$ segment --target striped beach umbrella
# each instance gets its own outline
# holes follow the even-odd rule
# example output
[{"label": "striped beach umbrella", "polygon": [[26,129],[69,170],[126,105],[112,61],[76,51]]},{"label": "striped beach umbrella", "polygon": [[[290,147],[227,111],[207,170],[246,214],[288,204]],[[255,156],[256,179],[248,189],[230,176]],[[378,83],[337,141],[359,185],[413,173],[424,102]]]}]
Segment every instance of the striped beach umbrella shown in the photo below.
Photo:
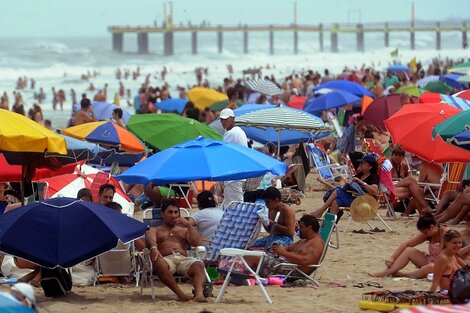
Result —
[{"label": "striped beach umbrella", "polygon": [[252,90],[259,92],[266,95],[271,96],[280,95],[282,92],[281,88],[280,88],[273,82],[269,80],[259,79],[254,79],[246,81],[246,83],[247,87]]},{"label": "striped beach umbrella", "polygon": [[406,309],[403,309],[396,312],[398,313],[452,313],[461,313],[470,312],[470,306],[468,305],[428,305],[426,306],[418,306]]},{"label": "striped beach umbrella", "polygon": [[465,90],[458,92],[454,94],[453,95],[453,96],[461,98],[466,100],[470,100],[470,89],[466,89],[468,90]]},{"label": "striped beach umbrella", "polygon": [[458,82],[463,83],[470,83],[470,75],[466,75],[459,77],[457,80]]}]

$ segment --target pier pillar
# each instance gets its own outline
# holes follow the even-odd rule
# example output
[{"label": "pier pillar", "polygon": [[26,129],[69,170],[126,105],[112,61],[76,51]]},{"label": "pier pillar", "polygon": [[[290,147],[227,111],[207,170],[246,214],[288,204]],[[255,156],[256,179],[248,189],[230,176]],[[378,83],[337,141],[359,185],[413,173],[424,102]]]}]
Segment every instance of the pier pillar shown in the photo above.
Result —
[{"label": "pier pillar", "polygon": [[324,39],[323,24],[319,24],[319,46],[320,52],[324,52]]},{"label": "pier pillar", "polygon": [[272,28],[272,24],[270,27],[271,28],[269,32],[269,51],[272,56],[274,53],[274,32]]},{"label": "pier pillar", "polygon": [[360,52],[364,52],[364,29],[363,24],[357,24],[356,41],[357,51]]},{"label": "pier pillar", "polygon": [[244,54],[248,54],[248,35],[247,26],[245,25],[243,33],[243,50]]},{"label": "pier pillar", "polygon": [[414,24],[412,24],[410,30],[410,48],[411,50],[415,50],[415,29]]},{"label": "pier pillar", "polygon": [[112,36],[112,43],[113,51],[118,52],[122,52],[123,50],[123,37],[124,39],[123,33],[113,33]]},{"label": "pier pillar", "polygon": [[437,50],[441,50],[441,33],[440,24],[438,21],[436,24],[436,48]]},{"label": "pier pillar", "polygon": [[384,43],[385,47],[389,47],[389,27],[388,23],[385,23],[384,28]]},{"label": "pier pillar", "polygon": [[170,31],[166,31],[165,33],[164,31],[164,55],[168,56],[174,54],[174,32]]},{"label": "pier pillar", "polygon": [[332,24],[330,32],[331,38],[331,52],[336,53],[338,52],[338,32],[339,26],[336,22],[335,24]]},{"label": "pier pillar", "polygon": [[293,39],[294,43],[293,41],[294,47],[294,54],[298,54],[298,33],[297,28],[296,30],[294,30]]},{"label": "pier pillar", "polygon": [[218,53],[222,53],[223,51],[223,34],[222,30],[220,30],[221,27],[219,25],[219,30],[218,30],[217,34],[218,40]]},{"label": "pier pillar", "polygon": [[466,24],[464,21],[462,24],[462,47],[468,47],[468,40],[467,33]]},{"label": "pier pillar", "polygon": [[192,38],[191,36],[192,42],[192,54],[195,55],[197,54],[198,47],[197,32],[198,31],[192,31]]},{"label": "pier pillar", "polygon": [[138,53],[141,54],[146,54],[149,52],[148,47],[148,33],[139,33],[137,34],[138,46]]}]

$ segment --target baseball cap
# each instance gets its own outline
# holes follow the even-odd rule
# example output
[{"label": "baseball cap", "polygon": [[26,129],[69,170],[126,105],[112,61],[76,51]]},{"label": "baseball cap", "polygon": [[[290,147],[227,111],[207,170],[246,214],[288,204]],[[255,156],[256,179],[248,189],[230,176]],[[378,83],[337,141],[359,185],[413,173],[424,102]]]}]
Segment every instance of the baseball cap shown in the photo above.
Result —
[{"label": "baseball cap", "polygon": [[26,298],[30,304],[30,306],[31,306],[35,305],[36,301],[34,291],[31,285],[26,283],[20,283],[22,282],[14,284],[11,289],[14,290],[19,293],[26,297]]},{"label": "baseball cap", "polygon": [[364,156],[360,159],[357,161],[360,163],[366,162],[373,166],[373,165],[377,165],[377,160],[375,156],[371,154],[369,154]]},{"label": "baseball cap", "polygon": [[222,110],[219,117],[221,118],[219,119],[227,119],[231,117],[235,117],[233,110],[228,108],[226,108]]}]

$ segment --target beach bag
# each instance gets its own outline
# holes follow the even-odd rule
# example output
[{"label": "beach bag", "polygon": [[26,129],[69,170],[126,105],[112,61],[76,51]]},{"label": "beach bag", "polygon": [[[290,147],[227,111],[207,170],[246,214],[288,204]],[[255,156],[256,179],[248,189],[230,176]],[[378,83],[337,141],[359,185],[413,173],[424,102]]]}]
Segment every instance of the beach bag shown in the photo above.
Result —
[{"label": "beach bag", "polygon": [[449,298],[453,304],[467,304],[470,300],[470,266],[467,265],[456,271],[452,278],[449,293]]},{"label": "beach bag", "polygon": [[58,297],[66,295],[72,288],[72,281],[70,271],[63,268],[58,267],[53,269],[41,267],[41,285],[43,289],[44,293],[46,297]]}]

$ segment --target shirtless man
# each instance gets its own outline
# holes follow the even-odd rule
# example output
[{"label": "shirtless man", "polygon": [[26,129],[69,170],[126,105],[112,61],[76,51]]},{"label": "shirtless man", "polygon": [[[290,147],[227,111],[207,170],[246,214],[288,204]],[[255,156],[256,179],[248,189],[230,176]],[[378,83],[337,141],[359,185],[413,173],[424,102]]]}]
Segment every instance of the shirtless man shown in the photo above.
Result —
[{"label": "shirtless man", "polygon": [[[272,236],[259,239],[254,243],[253,247],[260,247],[269,249],[275,243],[284,246],[292,244],[295,231],[295,214],[291,208],[281,201],[281,193],[276,187],[268,187],[263,193],[263,198],[269,211],[267,220],[263,220],[263,225],[266,230],[272,234]],[[275,225],[274,221],[278,213],[280,213],[279,219]]]},{"label": "shirtless man", "polygon": [[91,105],[90,99],[84,98],[81,100],[81,109],[75,113],[75,114],[72,121],[73,126],[91,122],[95,122],[97,120]]},{"label": "shirtless man", "polygon": [[161,209],[161,215],[163,220],[163,224],[159,226],[150,228],[146,234],[146,245],[150,250],[150,255],[154,269],[161,281],[175,293],[180,301],[190,301],[191,297],[183,292],[177,284],[173,275],[175,272],[186,276],[191,279],[195,292],[194,301],[201,302],[206,302],[203,293],[203,285],[205,280],[204,267],[204,263],[192,257],[187,256],[187,249],[188,245],[197,246],[202,244],[202,240],[196,229],[185,219],[180,217],[178,205],[175,199],[166,199],[162,202]]},{"label": "shirtless man", "polygon": [[[261,275],[264,277],[268,277],[269,275],[282,274],[276,267],[279,264],[286,262],[293,263],[301,266],[298,268],[305,273],[310,273],[313,269],[308,265],[317,264],[320,260],[323,250],[325,244],[318,233],[320,227],[317,218],[311,215],[304,215],[300,220],[298,226],[299,226],[300,240],[293,244],[283,247],[277,244],[273,245],[270,251],[265,257],[261,271]],[[251,268],[255,269],[259,262],[259,257],[254,257],[252,258],[247,258],[247,262]]]}]

